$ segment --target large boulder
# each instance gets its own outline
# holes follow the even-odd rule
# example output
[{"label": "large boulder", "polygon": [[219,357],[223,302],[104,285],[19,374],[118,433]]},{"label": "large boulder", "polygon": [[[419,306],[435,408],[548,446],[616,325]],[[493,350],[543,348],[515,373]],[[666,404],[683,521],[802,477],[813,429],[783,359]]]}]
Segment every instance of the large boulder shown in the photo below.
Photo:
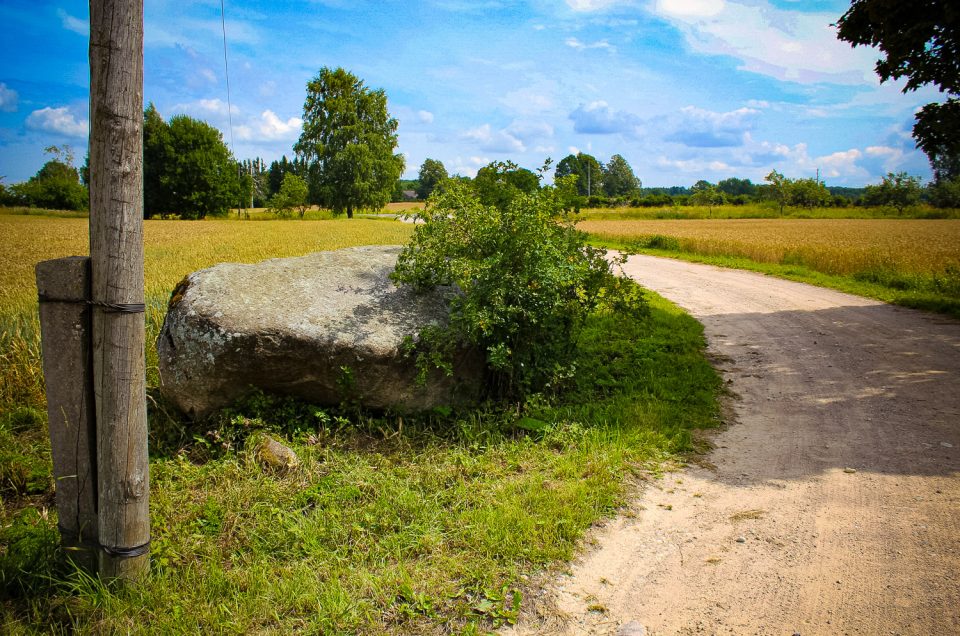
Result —
[{"label": "large boulder", "polygon": [[334,405],[349,401],[376,409],[419,411],[442,405],[453,406],[472,403],[480,396],[483,374],[482,358],[473,350],[463,349],[455,360],[453,377],[434,371],[425,385],[417,385],[414,361],[403,354],[404,342],[427,326],[446,324],[449,318],[449,301],[456,292],[446,287],[427,294],[416,294],[408,286],[398,287],[389,279],[401,247],[370,246],[316,253],[296,258],[274,259],[255,264],[224,263],[189,275],[174,289],[158,343],[161,390],[179,409],[193,417],[202,417],[233,402],[255,389],[297,396],[317,404]]}]

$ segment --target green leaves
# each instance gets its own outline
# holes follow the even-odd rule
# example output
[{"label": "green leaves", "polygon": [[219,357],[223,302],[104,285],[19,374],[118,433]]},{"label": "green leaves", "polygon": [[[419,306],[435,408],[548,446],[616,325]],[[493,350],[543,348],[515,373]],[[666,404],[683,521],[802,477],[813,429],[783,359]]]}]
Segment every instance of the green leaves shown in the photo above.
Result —
[{"label": "green leaves", "polygon": [[306,181],[298,175],[288,172],[284,177],[279,191],[269,200],[269,210],[281,218],[289,217],[293,208],[297,208],[300,218],[303,218],[308,202],[308,186]]},{"label": "green leaves", "polygon": [[303,131],[294,149],[308,164],[311,191],[319,192],[324,202],[337,214],[344,212],[351,218],[355,208],[380,208],[388,202],[394,185],[404,168],[403,156],[395,153],[398,122],[387,112],[387,99],[383,90],[369,90],[360,79],[340,67],[334,70],[324,67],[307,85],[307,95],[304,106]]},{"label": "green leaves", "polygon": [[451,181],[445,191],[433,197],[422,215],[424,223],[417,226],[411,244],[400,254],[393,279],[422,290],[441,285],[456,285],[463,293],[452,300],[450,325],[445,329],[432,329],[421,334],[420,364],[428,364],[436,351],[450,350],[453,342],[469,342],[485,354],[490,378],[489,392],[497,397],[521,397],[531,392],[557,388],[567,378],[576,351],[577,337],[587,316],[602,305],[613,311],[642,308],[643,298],[614,276],[603,250],[585,245],[585,235],[563,216],[564,196],[552,187],[530,193],[512,192],[504,205],[485,206],[470,187]]},{"label": "green leaves", "polygon": [[183,115],[174,116],[168,124],[164,122],[151,103],[144,114],[144,212],[146,217],[157,215],[178,214],[184,219],[199,219],[209,216],[224,216],[232,204],[239,203],[241,188],[238,167],[225,144],[219,131],[205,122]]}]

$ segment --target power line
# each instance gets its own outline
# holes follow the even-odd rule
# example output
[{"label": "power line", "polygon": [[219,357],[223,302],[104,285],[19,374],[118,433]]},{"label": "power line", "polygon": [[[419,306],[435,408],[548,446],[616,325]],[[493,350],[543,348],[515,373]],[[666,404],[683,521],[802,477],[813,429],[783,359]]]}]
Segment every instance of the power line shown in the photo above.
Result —
[{"label": "power line", "polygon": [[221,19],[223,38],[224,61],[227,97],[228,109],[228,119],[230,138],[231,153],[235,154],[232,124],[232,109],[230,91],[226,35],[225,26],[225,17],[224,0],[220,0],[221,8]]}]

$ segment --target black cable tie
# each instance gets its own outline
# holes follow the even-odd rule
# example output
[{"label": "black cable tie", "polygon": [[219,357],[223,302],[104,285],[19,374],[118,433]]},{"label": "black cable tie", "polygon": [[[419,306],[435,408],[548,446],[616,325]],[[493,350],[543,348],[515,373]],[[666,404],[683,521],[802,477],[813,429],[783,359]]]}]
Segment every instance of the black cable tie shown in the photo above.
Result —
[{"label": "black cable tie", "polygon": [[39,294],[38,299],[40,303],[57,303],[80,304],[102,308],[105,313],[121,313],[136,314],[145,312],[145,304],[141,303],[110,303],[99,301],[80,299],[69,299],[52,297],[43,294]]},{"label": "black cable tie", "polygon": [[150,550],[150,541],[148,541],[144,544],[131,548],[111,547],[103,545],[100,546],[103,551],[108,555],[115,558],[132,558],[148,554]]}]

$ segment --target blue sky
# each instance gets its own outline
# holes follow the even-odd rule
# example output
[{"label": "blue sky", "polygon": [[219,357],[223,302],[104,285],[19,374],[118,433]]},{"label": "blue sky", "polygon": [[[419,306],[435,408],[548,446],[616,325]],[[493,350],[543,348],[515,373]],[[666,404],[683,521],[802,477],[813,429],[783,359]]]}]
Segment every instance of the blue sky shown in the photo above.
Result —
[{"label": "blue sky", "polygon": [[[621,153],[646,186],[689,185],[702,178],[714,181],[733,176],[760,181],[773,168],[791,177],[815,176],[817,168],[829,186],[874,183],[886,172],[903,170],[930,180],[928,163],[909,135],[916,109],[939,96],[931,88],[903,95],[897,82],[880,85],[872,69],[878,53],[838,42],[831,26],[849,5],[843,0],[445,0],[408,1],[326,0],[255,2],[225,0],[234,154],[239,158],[292,156],[308,80],[323,66],[346,68],[388,95],[390,113],[400,121],[399,146],[412,178],[425,158],[441,159],[450,172],[471,175],[491,160],[511,159],[530,169],[580,150],[604,160]],[[43,165],[45,146],[69,144],[82,163],[88,126],[88,3],[5,0],[0,7],[0,171],[7,185],[27,179]],[[145,96],[165,118],[184,112],[219,127],[230,145],[219,1],[145,0]]]}]

